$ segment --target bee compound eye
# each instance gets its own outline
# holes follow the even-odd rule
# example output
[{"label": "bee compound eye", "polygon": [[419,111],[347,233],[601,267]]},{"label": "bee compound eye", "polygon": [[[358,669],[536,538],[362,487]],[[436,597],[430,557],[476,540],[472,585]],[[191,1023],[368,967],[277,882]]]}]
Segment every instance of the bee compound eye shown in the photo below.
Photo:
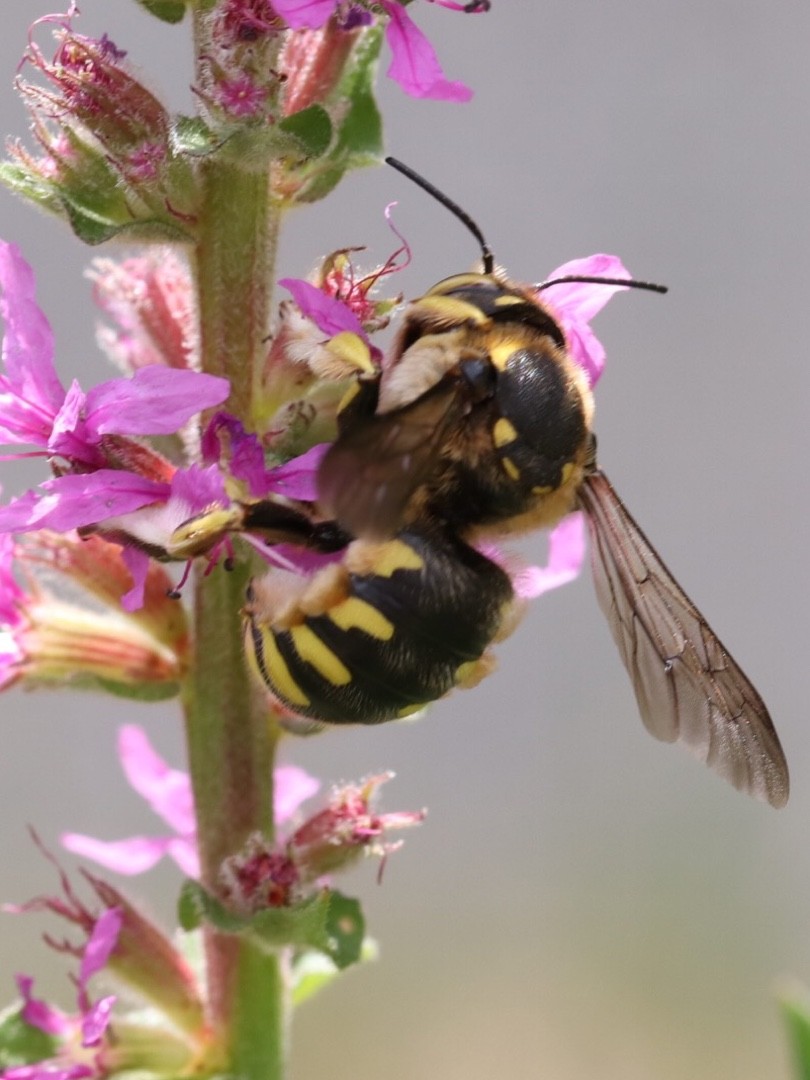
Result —
[{"label": "bee compound eye", "polygon": [[494,397],[497,378],[497,373],[488,357],[477,357],[462,360],[460,366],[461,374],[473,392],[474,399],[479,402]]}]

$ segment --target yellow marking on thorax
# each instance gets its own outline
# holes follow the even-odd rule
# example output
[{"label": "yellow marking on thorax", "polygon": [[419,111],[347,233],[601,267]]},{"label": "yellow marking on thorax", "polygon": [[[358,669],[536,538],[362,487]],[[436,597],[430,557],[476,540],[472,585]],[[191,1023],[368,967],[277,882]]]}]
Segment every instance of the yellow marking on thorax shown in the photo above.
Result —
[{"label": "yellow marking on thorax", "polygon": [[496,448],[500,448],[516,440],[518,436],[517,431],[512,423],[505,417],[501,417],[496,422],[493,428],[493,441]]},{"label": "yellow marking on thorax", "polygon": [[390,578],[396,570],[421,570],[424,565],[423,559],[415,550],[402,540],[393,540],[380,545],[377,555],[373,562],[372,573],[377,576]]},{"label": "yellow marking on thorax", "polygon": [[520,347],[520,342],[514,339],[510,339],[505,341],[495,343],[490,347],[489,352],[490,359],[494,366],[500,371],[505,370],[509,359]]},{"label": "yellow marking on thorax", "polygon": [[257,667],[264,681],[283,699],[293,705],[306,706],[310,705],[310,700],[294,680],[287,665],[278,648],[272,630],[262,627],[261,632],[264,663],[260,663],[258,654],[255,658]]},{"label": "yellow marking on thorax", "polygon": [[427,294],[415,303],[415,309],[417,314],[424,312],[437,318],[449,326],[468,323],[472,323],[479,327],[490,322],[489,317],[472,303],[449,296]]},{"label": "yellow marking on thorax", "polygon": [[331,649],[326,646],[308,625],[300,625],[291,629],[290,634],[293,645],[301,659],[311,664],[322,677],[331,684],[337,686],[343,686],[349,683],[352,677],[349,670],[340,660]]},{"label": "yellow marking on thorax", "polygon": [[495,299],[494,303],[496,307],[506,307],[515,305],[526,304],[527,302],[525,297],[507,293],[508,294],[503,294]]},{"label": "yellow marking on thorax", "polygon": [[510,458],[506,457],[502,459],[501,463],[508,476],[513,480],[516,481],[520,478],[520,469]]},{"label": "yellow marking on thorax", "polygon": [[381,612],[368,602],[356,597],[352,597],[330,609],[328,616],[341,630],[358,629],[378,640],[387,641],[393,636],[395,627]]},{"label": "yellow marking on thorax", "polygon": [[470,286],[475,286],[494,281],[492,277],[473,272],[454,275],[448,278],[443,279],[437,283],[428,291],[427,296],[442,295]]}]

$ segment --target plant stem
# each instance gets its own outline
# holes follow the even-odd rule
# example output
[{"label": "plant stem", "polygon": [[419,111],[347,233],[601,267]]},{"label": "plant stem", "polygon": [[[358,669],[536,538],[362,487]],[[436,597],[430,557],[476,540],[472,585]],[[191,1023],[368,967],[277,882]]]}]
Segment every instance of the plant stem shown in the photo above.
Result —
[{"label": "plant stem", "polygon": [[[243,564],[230,574],[219,568],[207,575],[198,571],[195,587],[195,660],[184,693],[189,764],[196,809],[202,884],[215,895],[221,894],[220,869],[223,860],[238,851],[253,832],[272,838],[273,760],[278,731],[270,722],[264,697],[255,689],[243,655],[241,613],[249,571]],[[202,193],[193,258],[200,317],[202,370],[230,379],[231,395],[225,408],[251,430],[255,393],[263,364],[275,260],[278,212],[269,196],[267,172],[258,167],[253,172],[228,157],[226,149],[201,163]],[[208,993],[216,1059],[204,1065],[244,1080],[282,1080],[285,1068],[288,1006],[281,958],[258,948],[247,939],[205,928]],[[194,24],[196,56],[203,57],[206,29],[200,7],[195,7]]]}]

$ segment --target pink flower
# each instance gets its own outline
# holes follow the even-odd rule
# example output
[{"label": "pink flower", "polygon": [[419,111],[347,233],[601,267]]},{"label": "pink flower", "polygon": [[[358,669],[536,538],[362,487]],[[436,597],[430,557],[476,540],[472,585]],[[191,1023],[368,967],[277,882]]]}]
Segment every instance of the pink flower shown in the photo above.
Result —
[{"label": "pink flower", "polygon": [[[461,102],[471,99],[472,91],[462,83],[449,81],[445,78],[434,49],[397,0],[379,0],[387,15],[386,38],[392,53],[392,60],[387,73],[409,96]],[[340,6],[339,0],[274,0],[273,7],[293,29],[316,28],[322,27]],[[456,10],[464,11],[470,9],[461,5],[443,4]]]},{"label": "pink flower", "polygon": [[[187,876],[199,877],[199,865],[196,847],[196,822],[190,782],[187,773],[170,768],[152,747],[145,732],[138,726],[128,725],[120,728],[118,750],[123,769],[130,784],[172,831],[169,835],[152,837],[140,836],[109,842],[74,833],[66,833],[60,838],[64,848],[79,856],[90,859],[107,868],[126,875],[140,874],[150,869],[166,855],[172,858]],[[302,802],[318,790],[319,782],[295,766],[280,766],[274,772],[274,806],[276,823],[282,824],[294,815]]]},{"label": "pink flower", "polygon": [[[580,282],[570,282],[550,286],[542,291],[542,299],[552,307],[561,325],[572,357],[584,370],[592,387],[601,375],[605,361],[605,350],[590,328],[589,322],[605,305],[616,292],[624,290],[625,286]],[[626,278],[630,279],[631,275],[615,255],[596,254],[585,258],[570,261],[554,270],[547,280],[552,281],[558,278],[580,276],[589,277]]]},{"label": "pink flower", "polygon": [[[75,381],[66,392],[53,365],[53,337],[47,320],[35,302],[33,273],[15,245],[0,242],[0,310],[6,325],[3,349],[5,369],[0,375],[0,440],[13,444],[32,445],[62,462],[60,475],[42,485],[41,493],[29,492],[0,511],[3,530],[48,527],[64,530],[97,523],[107,517],[120,515],[164,497],[171,470],[159,456],[130,441],[130,437],[173,434],[203,409],[222,403],[230,390],[227,380],[187,370],[175,370],[155,365],[137,370],[132,377],[109,380],[84,393]],[[130,469],[120,467],[123,460],[139,467]]]},{"label": "pink flower", "polygon": [[191,279],[187,266],[173,250],[167,247],[117,262],[108,258],[95,259],[87,276],[94,282],[94,298],[103,311],[115,320],[117,328],[101,327],[97,334],[99,344],[118,367],[127,372],[155,364],[197,370],[199,365],[199,346],[196,313]]},{"label": "pink flower", "polygon": [[372,777],[360,783],[336,786],[330,794],[326,806],[303,823],[288,837],[271,845],[260,834],[251,837],[241,852],[225,861],[223,875],[230,900],[241,912],[250,913],[268,908],[288,906],[303,898],[329,875],[347,868],[364,855],[375,855],[384,860],[401,846],[402,841],[391,842],[386,839],[390,831],[413,827],[424,820],[426,811],[379,813],[375,808],[380,787],[394,776],[389,772]]},{"label": "pink flower", "polygon": [[302,314],[316,324],[319,329],[329,338],[345,332],[353,333],[367,342],[368,338],[357,316],[346,303],[305,280],[287,278],[279,280],[278,284],[287,289],[291,294]]},{"label": "pink flower", "polygon": [[516,595],[522,599],[533,599],[546,592],[562,586],[576,579],[584,563],[586,548],[586,532],[583,514],[578,511],[566,516],[549,534],[548,560],[545,566],[530,566],[521,568],[511,575]]},{"label": "pink flower", "polygon": [[446,79],[433,47],[396,0],[380,0],[390,18],[386,28],[386,38],[392,53],[392,60],[386,74],[399,84],[406,93],[414,97],[463,102],[470,101],[473,91],[463,83]]},{"label": "pink flower", "polygon": [[14,538],[0,534],[0,690],[21,679],[30,684],[65,684],[80,679],[125,686],[177,682],[183,673],[188,642],[184,613],[166,594],[172,583],[158,563],[150,566],[141,612],[122,619],[122,597],[131,582],[119,546],[94,536],[84,540],[40,529],[33,537]]},{"label": "pink flower", "polygon": [[76,986],[77,1014],[69,1015],[33,996],[33,978],[19,974],[16,980],[23,1002],[21,1017],[27,1024],[37,1028],[57,1041],[57,1056],[36,1063],[8,1068],[0,1074],[0,1080],[78,1080],[83,1077],[99,1077],[108,1075],[104,1062],[105,1038],[116,996],[106,996],[93,1003],[88,990],[89,980],[104,968],[117,943],[122,923],[122,914],[118,908],[108,908],[94,922],[81,958]]}]

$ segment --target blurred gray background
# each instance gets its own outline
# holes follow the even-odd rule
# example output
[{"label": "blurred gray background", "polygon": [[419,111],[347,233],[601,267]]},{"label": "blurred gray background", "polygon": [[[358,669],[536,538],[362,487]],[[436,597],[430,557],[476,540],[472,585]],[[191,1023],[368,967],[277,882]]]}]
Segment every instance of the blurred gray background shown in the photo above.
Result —
[{"label": "blurred gray background", "polygon": [[[309,1005],[295,1021],[294,1077],[351,1080],[489,1080],[493,1077],[622,1080],[785,1080],[791,1074],[775,1000],[788,977],[810,980],[810,737],[806,721],[808,686],[807,322],[810,257],[810,7],[798,0],[768,3],[629,0],[494,1],[491,15],[470,18],[418,2],[410,10],[435,43],[448,75],[477,88],[469,106],[413,101],[382,79],[388,147],[446,190],[480,221],[501,263],[519,280],[538,280],[566,259],[599,251],[617,252],[634,274],[670,284],[668,298],[629,293],[614,300],[595,325],[608,350],[608,368],[597,397],[601,461],[631,509],[768,700],[792,767],[793,799],[779,814],[738,795],[678,750],[656,744],[641,728],[630,687],[595,602],[589,576],[535,603],[523,627],[500,652],[500,671],[478,689],[442,702],[423,723],[333,733],[288,745],[285,757],[332,781],[393,767],[399,776],[385,791],[387,808],[430,808],[429,820],[390,861],[381,887],[369,863],[342,886],[362,895],[382,957]],[[5,694],[0,783],[4,804],[0,897],[17,900],[54,888],[53,872],[33,851],[24,826],[30,821],[51,845],[63,827],[115,839],[159,825],[122,780],[114,750],[118,723],[142,722],[173,764],[183,760],[176,706],[137,706],[96,697]],[[394,173],[380,168],[351,177],[327,202],[290,216],[284,237],[282,272],[301,276],[329,249],[367,243],[372,264],[392,250],[382,208],[398,198],[397,223],[413,245],[414,263],[396,282],[409,296],[474,262],[476,245],[448,214]],[[83,270],[91,256],[64,228],[0,194],[0,234],[21,244],[37,271],[40,301],[54,324],[62,378],[79,375],[86,385],[110,375],[94,344],[94,315]],[[159,24],[129,0],[82,0],[81,32],[109,34],[174,108],[191,111],[188,31]],[[41,990],[71,1000],[63,961],[38,945],[42,922],[9,917],[0,925],[2,998],[11,997],[13,971],[33,972]],[[4,0],[0,41],[1,129],[22,135],[27,122],[10,86],[29,22],[48,8],[31,0]],[[167,866],[136,882],[150,909],[170,920],[179,875]]]}]

